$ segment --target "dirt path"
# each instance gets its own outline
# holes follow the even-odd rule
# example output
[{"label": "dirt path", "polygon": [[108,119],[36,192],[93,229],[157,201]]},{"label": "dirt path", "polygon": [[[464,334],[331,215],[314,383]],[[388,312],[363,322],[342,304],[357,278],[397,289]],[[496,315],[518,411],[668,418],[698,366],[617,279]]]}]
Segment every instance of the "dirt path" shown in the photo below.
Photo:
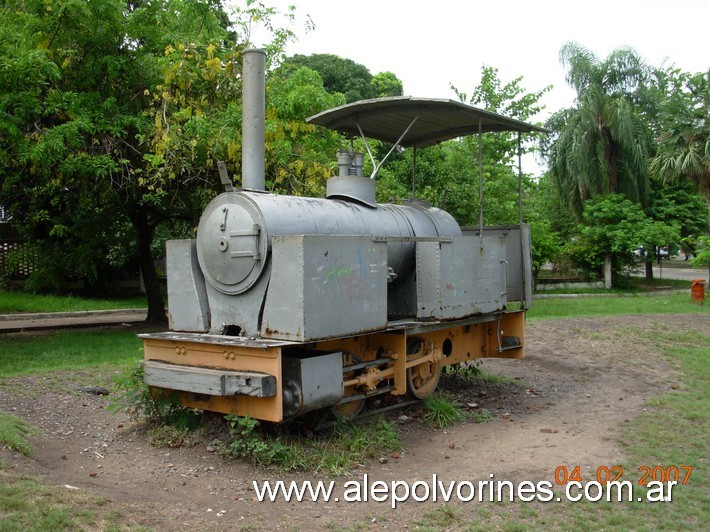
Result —
[{"label": "dirt path", "polygon": [[[678,384],[672,368],[653,342],[643,341],[645,330],[663,331],[690,328],[710,330],[710,315],[666,316],[657,315],[531,322],[528,327],[526,360],[484,360],[482,370],[515,378],[511,383],[482,382],[472,389],[470,381],[450,375],[441,384],[464,404],[475,404],[492,412],[492,422],[480,424],[466,423],[449,430],[434,430],[415,415],[400,419],[405,449],[397,458],[367,463],[348,477],[337,479],[338,485],[367,476],[371,480],[429,481],[435,473],[440,480],[489,480],[491,473],[499,480],[552,480],[556,466],[581,466],[583,471],[616,464],[623,459],[616,435],[618,427],[638,414],[649,397],[667,392]],[[393,512],[386,503],[256,502],[252,480],[305,480],[313,477],[258,470],[250,465],[221,457],[208,440],[190,448],[153,448],[141,427],[106,411],[107,398],[78,392],[76,382],[93,379],[97,385],[109,386],[111,374],[79,374],[59,374],[48,378],[26,377],[0,381],[0,409],[41,427],[44,435],[34,439],[35,457],[29,460],[6,450],[0,451],[0,460],[9,467],[40,476],[62,490],[66,484],[103,495],[122,507],[130,523],[166,530],[294,529],[364,526],[404,529],[435,503],[405,502]]]}]

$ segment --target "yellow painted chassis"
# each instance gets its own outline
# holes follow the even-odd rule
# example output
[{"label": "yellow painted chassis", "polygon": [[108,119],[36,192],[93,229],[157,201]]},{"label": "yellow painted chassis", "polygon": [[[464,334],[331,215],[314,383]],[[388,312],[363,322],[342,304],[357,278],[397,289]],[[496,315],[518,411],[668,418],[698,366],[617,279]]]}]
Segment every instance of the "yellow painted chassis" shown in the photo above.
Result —
[{"label": "yellow painted chassis", "polygon": [[[382,364],[372,365],[343,379],[343,396],[372,393],[384,385],[390,386],[392,395],[404,395],[408,389],[408,380],[416,379],[418,374],[425,378],[433,371],[438,371],[445,366],[482,358],[524,358],[525,311],[504,312],[449,322],[419,322],[407,320],[392,322],[386,331],[321,341],[307,344],[307,348],[321,351],[351,353],[364,362],[382,359]],[[182,366],[264,373],[276,378],[276,394],[271,397],[255,397],[244,395],[218,396],[171,390],[178,395],[183,405],[197,409],[248,416],[265,421],[279,422],[284,419],[282,401],[282,351],[302,345],[293,342],[247,339],[224,336],[188,333],[176,333],[169,336],[158,334],[140,335],[144,340],[144,357],[146,361],[155,361]],[[408,354],[408,342],[416,337],[417,351]],[[505,342],[504,338],[520,339],[518,343]]]}]

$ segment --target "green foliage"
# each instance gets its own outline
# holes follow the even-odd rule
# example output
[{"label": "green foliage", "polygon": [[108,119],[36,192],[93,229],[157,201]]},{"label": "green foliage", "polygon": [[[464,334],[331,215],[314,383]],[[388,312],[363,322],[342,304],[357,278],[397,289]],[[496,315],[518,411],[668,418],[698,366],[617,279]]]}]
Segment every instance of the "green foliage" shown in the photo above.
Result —
[{"label": "green foliage", "polygon": [[603,61],[582,46],[571,42],[564,45],[560,52],[561,61],[567,69],[567,81],[577,93],[576,106],[556,112],[546,125],[557,133],[547,144],[550,174],[564,205],[578,216],[582,213],[585,201],[597,195],[620,193],[634,202],[645,203],[648,196],[648,172],[647,163],[650,152],[650,134],[635,105],[635,92],[648,80],[648,69],[633,50],[626,48],[616,49]]},{"label": "green foliage", "polygon": [[634,251],[640,247],[652,248],[659,243],[677,242],[680,238],[679,230],[677,226],[654,221],[646,216],[640,206],[618,194],[610,194],[606,196],[599,196],[589,200],[585,204],[581,223],[578,229],[578,237],[565,245],[565,251],[573,260],[576,265],[590,271],[599,271],[604,263],[605,256],[609,255],[613,257],[612,270],[617,273],[634,262]]},{"label": "green foliage", "polygon": [[[450,141],[418,151],[416,155],[416,196],[448,211],[462,226],[478,225],[479,207],[480,172],[478,163],[479,141],[478,136],[469,136],[462,139]],[[517,134],[509,133],[484,134],[481,139],[484,223],[490,225],[518,223],[518,178],[517,163],[518,145]],[[504,85],[499,78],[497,69],[485,66],[482,70],[482,80],[471,97],[464,93],[455,91],[462,102],[525,121],[540,110],[539,100],[548,88],[528,94],[521,86],[521,77]],[[378,181],[380,200],[387,200],[391,197],[402,199],[411,196],[413,157],[412,149],[393,156],[386,164]],[[522,154],[529,153],[535,149],[531,135],[522,143]],[[526,187],[531,184],[530,176],[524,174],[523,179]]]},{"label": "green foliage", "polygon": [[[707,233],[707,205],[704,199],[691,182],[687,181],[652,182],[653,195],[649,202],[646,213],[655,220],[678,225],[681,238],[697,236]],[[658,242],[660,246],[671,242]]]},{"label": "green foliage", "polygon": [[427,398],[423,400],[428,412],[424,415],[426,420],[439,428],[445,428],[461,422],[466,419],[466,414],[448,397],[442,394],[438,394]]},{"label": "green foliage", "polygon": [[252,418],[233,415],[227,415],[226,418],[229,424],[230,441],[227,446],[227,451],[229,455],[250,460],[258,465],[265,466],[278,465],[286,470],[300,470],[305,468],[305,463],[296,447],[288,444],[277,438],[264,439],[256,430],[260,422]]},{"label": "green foliage", "polygon": [[450,365],[444,366],[443,371],[444,374],[456,375],[460,375],[467,378],[479,378],[482,374],[482,370],[480,369],[481,359]]},{"label": "green foliage", "polygon": [[11,450],[18,452],[23,455],[30,456],[34,449],[27,439],[28,436],[38,435],[40,432],[38,428],[33,426],[19,418],[0,412],[0,445]]},{"label": "green foliage", "polygon": [[372,97],[377,98],[384,97],[401,96],[403,93],[403,84],[393,72],[382,72],[374,75],[370,83]]},{"label": "green foliage", "polygon": [[301,67],[306,67],[319,73],[326,91],[331,94],[340,94],[344,96],[345,102],[350,103],[355,101],[386,96],[397,96],[402,94],[402,82],[391,72],[383,72],[373,76],[366,67],[355,62],[332,54],[315,54],[307,56],[298,54],[292,57],[287,58],[281,68],[289,73]]},{"label": "green foliage", "polygon": [[284,471],[306,471],[336,475],[344,474],[366,459],[378,457],[400,448],[401,444],[398,431],[393,423],[381,419],[370,425],[363,426],[341,419],[337,421],[331,433],[299,438],[288,432],[281,434],[271,435],[261,429],[259,421],[246,417],[228,415],[230,441],[224,445],[224,452],[231,456],[246,459],[261,467],[274,467]]},{"label": "green foliage", "polygon": [[696,256],[692,261],[693,266],[710,266],[710,237],[706,236],[703,236],[698,238],[695,249]]},{"label": "green foliage", "polygon": [[671,180],[686,179],[692,181],[708,202],[708,225],[705,229],[710,229],[710,124],[707,119],[710,102],[710,71],[693,74],[682,72],[672,67],[664,69],[656,71],[659,96],[657,123],[657,152],[650,165],[652,174],[662,180]]},{"label": "green foliage", "polygon": [[306,117],[345,103],[342,95],[327,92],[318,73],[306,67],[301,67],[294,71],[280,68],[273,72],[267,81],[267,115],[266,178],[267,188],[279,193],[319,197],[324,195],[326,179],[334,173],[335,156],[342,142],[337,133],[305,122]]},{"label": "green foliage", "polygon": [[550,221],[545,219],[534,220],[529,222],[531,233],[532,257],[532,265],[534,274],[537,275],[541,268],[548,263],[554,263],[562,251],[562,247],[560,235],[553,230]]},{"label": "green foliage", "polygon": [[150,422],[162,426],[170,426],[174,431],[168,433],[158,432],[155,437],[160,441],[178,438],[178,432],[185,433],[198,425],[199,413],[192,409],[182,406],[175,395],[148,387],[145,383],[143,365],[141,364],[115,377],[116,391],[111,397],[108,409],[111,413],[125,412],[134,420],[144,417]]},{"label": "green foliage", "polygon": [[173,226],[176,220],[195,221],[215,190],[217,160],[224,160],[239,173],[241,109],[241,57],[252,24],[262,24],[271,31],[270,58],[276,58],[291,33],[271,23],[276,11],[250,1],[234,12],[242,20],[230,20],[219,2],[196,2],[189,0],[161,0],[135,3],[122,0],[71,1],[51,0],[44,2],[7,2],[0,20],[0,141],[0,202],[10,210],[21,233],[38,248],[38,259],[31,281],[37,289],[54,289],[60,280],[76,280],[93,289],[104,273],[114,267],[141,268],[148,296],[149,321],[166,318],[150,246],[158,226]]},{"label": "green foliage", "polygon": [[[613,229],[598,228],[594,239],[600,244],[600,233],[607,232],[606,242],[595,249],[587,242],[571,242],[565,250],[579,265],[592,270],[599,268],[605,248],[614,254],[616,271],[630,263],[628,241],[634,240],[647,251],[645,260],[652,261],[658,246],[675,245],[684,237],[689,243],[708,229],[708,204],[704,204],[686,187],[668,184],[680,178],[692,180],[706,198],[710,198],[708,185],[710,146],[708,140],[707,109],[710,93],[707,73],[690,75],[671,68],[652,70],[644,64],[633,50],[626,48],[615,49],[606,59],[598,59],[590,51],[575,43],[566,43],[559,55],[567,70],[567,81],[577,92],[576,105],[553,115],[547,125],[557,133],[544,147],[549,159],[550,174],[562,204],[580,219],[588,199],[615,193],[643,206],[648,219],[641,218],[638,212],[627,217],[627,228],[639,223],[638,229],[623,236],[624,226],[617,220]],[[589,236],[590,231],[583,228],[580,232]],[[652,174],[657,181],[648,180]]]},{"label": "green foliage", "polygon": [[529,224],[531,233],[532,268],[534,277],[538,276],[542,268],[548,263],[556,265],[559,261],[565,236],[570,233],[575,225],[565,210],[559,209],[559,201],[548,174],[542,176],[536,181],[528,183],[523,192],[523,209],[525,221]]}]

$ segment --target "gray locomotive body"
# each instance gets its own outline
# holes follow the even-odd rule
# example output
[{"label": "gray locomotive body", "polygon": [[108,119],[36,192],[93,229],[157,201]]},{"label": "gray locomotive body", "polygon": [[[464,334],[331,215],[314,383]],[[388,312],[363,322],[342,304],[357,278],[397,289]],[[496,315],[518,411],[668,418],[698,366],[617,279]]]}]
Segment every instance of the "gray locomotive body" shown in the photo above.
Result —
[{"label": "gray locomotive body", "polygon": [[[246,191],[222,193],[211,202],[202,215],[195,242],[177,241],[168,243],[168,298],[171,330],[308,341],[386,328],[387,319],[417,316],[414,298],[402,299],[415,292],[416,243],[426,241],[448,242],[462,233],[453,218],[444,211],[414,203],[410,205],[369,205],[352,198],[322,199],[297,197]],[[296,328],[285,326],[284,322],[291,322]]]},{"label": "gray locomotive body", "polygon": [[[448,213],[415,200],[396,205],[375,203],[375,180],[362,176],[362,155],[347,150],[338,154],[339,175],[328,179],[327,198],[308,198],[273,194],[263,191],[263,139],[246,142],[254,136],[245,131],[243,190],[235,190],[223,176],[226,191],[209,203],[200,220],[195,239],[167,242],[169,333],[144,334],[146,382],[152,387],[178,395],[184,405],[278,422],[317,408],[332,407],[342,414],[355,415],[369,397],[381,394],[428,396],[435,391],[442,367],[484,357],[521,358],[524,354],[524,315],[530,301],[531,272],[529,231],[527,226],[461,228]],[[422,147],[472,132],[509,130],[534,131],[540,128],[450,101],[399,97],[360,102],[314,116],[310,121],[347,133],[366,130],[377,138],[403,146]],[[258,124],[260,119],[244,118],[244,125]],[[403,135],[393,130],[409,123]],[[510,301],[520,302],[515,311],[508,308]]]}]

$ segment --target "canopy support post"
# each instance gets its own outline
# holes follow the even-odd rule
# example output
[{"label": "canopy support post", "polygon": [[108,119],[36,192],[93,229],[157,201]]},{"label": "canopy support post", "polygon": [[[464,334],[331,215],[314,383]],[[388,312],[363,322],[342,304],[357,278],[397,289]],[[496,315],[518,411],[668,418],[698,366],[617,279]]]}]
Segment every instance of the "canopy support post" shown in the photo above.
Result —
[{"label": "canopy support post", "polygon": [[482,122],[479,116],[477,137],[478,143],[478,158],[479,180],[479,211],[478,216],[479,230],[479,234],[481,241],[483,236],[483,205],[484,195],[483,178],[482,155]]},{"label": "canopy support post", "polygon": [[357,127],[364,141],[374,169],[369,179],[375,179],[377,173],[382,165],[388,158],[391,154],[400,144],[407,134],[417,121],[420,115],[417,115],[412,121],[382,160],[376,166],[374,158],[367,142],[366,136],[363,132],[359,122],[357,122]]},{"label": "canopy support post", "polygon": [[526,248],[525,244],[523,241],[523,228],[522,187],[522,150],[521,131],[519,130],[517,135],[518,141],[518,222],[520,235],[521,257],[521,309],[528,309],[527,293],[525,264],[524,255]]},{"label": "canopy support post", "polygon": [[522,199],[522,156],[521,137],[521,133],[519,130],[517,136],[518,144],[517,148],[518,162],[518,216],[519,214],[518,222],[521,226],[523,222]]},{"label": "canopy support post", "polygon": [[416,199],[416,165],[417,147],[413,145],[413,162],[412,185],[412,199]]}]

